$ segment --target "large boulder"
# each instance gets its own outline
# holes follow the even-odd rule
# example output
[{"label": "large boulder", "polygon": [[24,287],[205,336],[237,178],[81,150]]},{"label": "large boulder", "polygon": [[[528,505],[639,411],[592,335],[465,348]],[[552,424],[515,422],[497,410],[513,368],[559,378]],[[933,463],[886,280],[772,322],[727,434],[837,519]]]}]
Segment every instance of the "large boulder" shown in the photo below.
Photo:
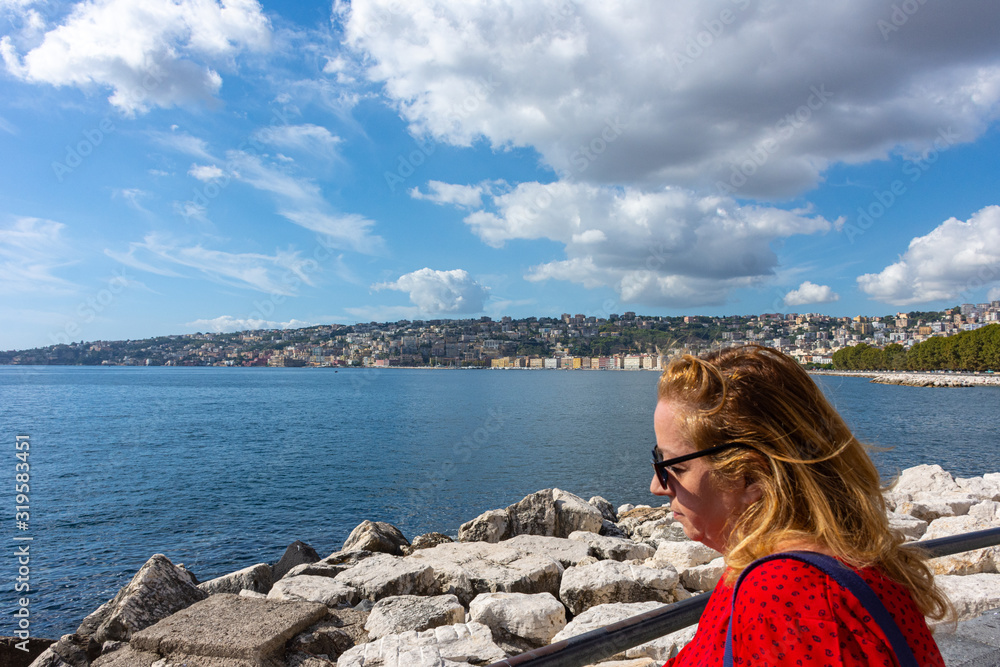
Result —
[{"label": "large boulder", "polygon": [[649,545],[635,542],[625,538],[599,535],[585,531],[576,531],[569,536],[569,540],[575,540],[587,544],[598,559],[622,561],[633,560],[644,560],[654,555],[655,549]]},{"label": "large boulder", "polygon": [[359,592],[356,587],[338,581],[334,578],[324,576],[306,575],[286,577],[274,584],[267,595],[268,599],[276,601],[305,601],[322,604],[331,607],[356,604],[360,598]]},{"label": "large boulder", "polygon": [[959,621],[975,618],[989,610],[1000,608],[1000,574],[972,574],[968,575],[944,575],[935,577],[935,581],[954,606]]},{"label": "large boulder", "polygon": [[600,511],[604,519],[605,520],[613,523],[617,521],[617,514],[613,505],[606,499],[600,496],[595,496],[586,501]]},{"label": "large boulder", "polygon": [[361,550],[380,553],[385,553],[400,556],[404,555],[403,548],[410,546],[409,542],[400,530],[391,524],[379,521],[375,522],[366,520],[357,526],[349,535],[343,546],[342,551],[354,551]]},{"label": "large boulder", "polygon": [[167,658],[167,662],[183,664],[213,664],[213,659],[225,658],[245,664],[262,665],[283,658],[286,642],[327,615],[327,608],[323,605],[305,602],[293,603],[248,598],[227,594],[219,594],[197,603],[134,634],[129,645],[134,650],[155,654]]},{"label": "large boulder", "polygon": [[897,495],[908,494],[915,497],[920,494],[929,494],[933,496],[942,496],[962,492],[961,488],[952,475],[939,465],[929,465],[925,464],[909,468],[903,471],[891,488],[892,493]]},{"label": "large boulder", "polygon": [[982,500],[1000,501],[1000,473],[991,473],[982,477],[966,478],[955,478],[956,482],[963,492],[973,495]]},{"label": "large boulder", "polygon": [[965,515],[977,501],[975,497],[967,494],[940,496],[930,496],[926,494],[918,494],[911,500],[903,500],[897,503],[895,511],[900,514],[909,515],[930,523],[939,518]]},{"label": "large boulder", "polygon": [[432,532],[425,534],[416,536],[408,547],[402,547],[403,555],[409,555],[417,550],[431,548],[440,544],[449,543],[454,541],[451,537],[439,532]]},{"label": "large boulder", "polygon": [[385,598],[376,602],[365,624],[365,629],[373,640],[386,636],[411,631],[417,632],[441,626],[463,623],[465,619],[465,611],[455,595],[444,595],[428,597],[404,595]]},{"label": "large boulder", "polygon": [[111,600],[85,619],[76,632],[81,635],[91,635],[99,644],[110,640],[127,641],[135,633],[191,605],[208,597],[207,593],[193,585],[187,573],[178,568],[164,555],[156,554],[144,564],[129,583]]},{"label": "large boulder", "polygon": [[[97,659],[100,654],[101,646],[89,636],[74,634],[65,635],[42,651],[30,664],[31,667],[89,667],[91,661]],[[7,665],[6,660],[10,659],[12,665],[14,657],[20,652],[12,646],[5,648],[8,654],[0,654],[3,658],[3,665]]]},{"label": "large boulder", "polygon": [[260,563],[220,577],[198,584],[198,588],[210,595],[222,593],[238,594],[243,590],[248,590],[264,594],[268,592],[272,585],[272,571],[269,565]]},{"label": "large boulder", "polygon": [[[637,603],[609,603],[592,607],[576,616],[558,633],[552,639],[553,643],[561,641],[592,631],[637,615],[646,613],[664,607],[662,603],[650,601]],[[628,654],[642,655],[645,650],[654,650],[663,651],[663,649],[649,646],[661,642],[665,638],[661,638],[628,650]],[[626,651],[610,657],[609,660],[623,660],[627,658]],[[673,644],[667,647],[667,654]]]},{"label": "large boulder", "polygon": [[537,554],[525,554],[501,544],[490,544],[482,542],[444,544],[416,552],[406,559],[432,569],[435,582],[434,589],[441,593],[452,593],[458,596],[463,605],[467,605],[477,594],[490,592],[557,593],[563,569],[559,563],[549,557]]},{"label": "large boulder", "polygon": [[350,609],[329,609],[327,616],[298,635],[287,645],[289,650],[315,655],[325,655],[330,660],[335,660],[343,653],[355,646],[368,642],[370,638],[364,627],[369,613]]},{"label": "large boulder", "polygon": [[680,573],[680,580],[684,587],[690,590],[701,591],[709,591],[713,589],[721,578],[726,569],[724,558],[720,557],[706,564],[691,567]]},{"label": "large boulder", "polygon": [[668,603],[674,602],[673,591],[679,580],[676,570],[668,565],[664,568],[656,569],[613,561],[600,561],[594,564],[566,569],[563,576],[558,597],[574,615],[594,606],[615,602],[627,603],[653,601]]},{"label": "large boulder", "polygon": [[412,631],[387,636],[371,643],[352,648],[340,656],[336,667],[463,667],[468,664],[485,665],[501,660],[506,656],[503,650],[493,641],[490,629],[478,622],[438,627],[421,632]]},{"label": "large boulder", "polygon": [[287,547],[284,553],[277,563],[272,566],[272,581],[278,581],[286,575],[291,569],[300,564],[318,562],[320,558],[316,551],[311,546],[300,541],[296,541]]},{"label": "large boulder", "polygon": [[511,536],[509,515],[506,510],[494,509],[486,512],[460,526],[458,536],[459,542],[479,542],[496,543]]},{"label": "large boulder", "polygon": [[435,572],[425,563],[414,560],[415,556],[403,558],[387,554],[375,554],[336,576],[334,580],[357,590],[361,597],[374,601],[387,597],[402,595],[428,595],[436,593],[435,582]]},{"label": "large boulder", "polygon": [[664,541],[659,544],[651,560],[645,564],[651,567],[661,567],[669,565],[675,568],[679,573],[700,565],[704,565],[721,556],[719,552],[699,542],[689,541],[682,542]]},{"label": "large boulder", "polygon": [[567,622],[565,608],[551,593],[534,594],[512,593],[485,593],[477,596],[470,605],[469,610],[470,618],[489,627],[495,640],[502,646],[506,644],[522,651],[549,644],[556,634],[564,628]]},{"label": "large boulder", "polygon": [[897,530],[904,535],[907,541],[914,541],[920,539],[926,531],[929,522],[911,515],[894,512],[888,512],[888,516],[890,530]]},{"label": "large boulder", "polygon": [[603,519],[601,512],[578,496],[556,488],[542,490],[528,496],[507,508],[511,535],[527,534],[560,537],[565,538],[574,531],[581,530],[597,533],[601,530]]},{"label": "large boulder", "polygon": [[[586,542],[561,538],[526,534],[516,536],[502,542],[503,546],[515,550],[524,555],[540,554],[548,557],[558,562],[564,567],[571,567],[586,562],[594,561],[594,555],[592,549]],[[584,533],[597,537],[595,533]]]}]

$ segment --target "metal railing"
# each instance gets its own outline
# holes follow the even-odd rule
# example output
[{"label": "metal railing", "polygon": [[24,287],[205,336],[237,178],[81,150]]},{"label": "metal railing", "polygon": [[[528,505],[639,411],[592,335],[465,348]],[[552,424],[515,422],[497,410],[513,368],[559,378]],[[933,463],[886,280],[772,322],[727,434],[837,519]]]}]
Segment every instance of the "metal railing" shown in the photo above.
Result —
[{"label": "metal railing", "polygon": [[[689,599],[622,620],[589,632],[493,663],[488,667],[583,667],[684,628],[698,622],[711,593],[702,593]],[[906,545],[918,547],[931,558],[941,557],[992,546],[1000,545],[1000,527],[986,530],[912,543]]]}]

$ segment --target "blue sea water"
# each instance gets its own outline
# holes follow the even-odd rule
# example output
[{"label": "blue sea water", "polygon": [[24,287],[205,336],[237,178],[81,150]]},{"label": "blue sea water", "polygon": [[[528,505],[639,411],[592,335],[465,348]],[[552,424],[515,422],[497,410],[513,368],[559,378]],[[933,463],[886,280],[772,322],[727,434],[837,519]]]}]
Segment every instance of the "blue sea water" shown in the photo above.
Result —
[{"label": "blue sea water", "polygon": [[[82,618],[117,592],[153,553],[163,553],[204,580],[259,562],[274,562],[290,542],[303,539],[323,555],[338,549],[351,530],[364,519],[389,521],[410,537],[432,530],[454,534],[460,524],[488,509],[503,507],[539,489],[556,486],[586,498],[600,494],[615,504],[661,502],[648,493],[656,372],[567,372],[237,368],[17,367],[0,367],[0,438],[9,492],[0,509],[6,545],[0,564],[4,612],[0,635],[12,635],[16,569],[13,536],[31,536],[30,584],[32,635],[54,637],[73,631]],[[871,384],[864,378],[823,376],[816,379],[864,441],[894,449],[873,455],[883,476],[920,463],[939,463],[960,477],[997,471],[995,438],[1000,388],[934,389]],[[14,521],[15,437],[30,434],[30,530],[17,531]]]}]

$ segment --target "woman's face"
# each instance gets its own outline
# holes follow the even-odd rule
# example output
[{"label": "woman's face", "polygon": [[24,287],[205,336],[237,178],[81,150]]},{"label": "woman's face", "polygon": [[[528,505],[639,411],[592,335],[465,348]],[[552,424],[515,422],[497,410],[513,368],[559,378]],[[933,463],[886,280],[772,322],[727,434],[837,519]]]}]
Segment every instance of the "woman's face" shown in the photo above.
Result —
[{"label": "woman's face", "polygon": [[[672,467],[668,473],[669,483],[665,489],[654,472],[650,488],[652,494],[670,497],[672,501],[670,506],[676,520],[681,523],[688,538],[702,543],[720,552],[724,552],[735,519],[739,517],[749,504],[760,497],[759,491],[752,485],[748,488],[744,483],[735,488],[723,488],[715,480],[705,458],[695,458]],[[695,452],[696,448],[689,442],[685,440],[677,426],[677,411],[672,403],[661,400],[657,405],[654,415],[654,429],[658,448],[664,460]]]}]

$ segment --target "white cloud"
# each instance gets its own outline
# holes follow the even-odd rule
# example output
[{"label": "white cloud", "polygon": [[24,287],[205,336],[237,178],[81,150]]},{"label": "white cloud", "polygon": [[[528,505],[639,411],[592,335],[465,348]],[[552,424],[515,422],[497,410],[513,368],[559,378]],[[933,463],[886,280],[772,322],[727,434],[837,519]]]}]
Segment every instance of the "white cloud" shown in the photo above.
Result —
[{"label": "white cloud", "polygon": [[286,322],[282,322],[253,318],[237,318],[226,314],[212,319],[197,319],[184,325],[202,332],[229,333],[251,330],[270,329],[297,329],[316,325],[314,323],[293,319]]},{"label": "white cloud", "polygon": [[376,255],[384,249],[384,240],[371,232],[375,222],[356,214],[337,214],[323,197],[320,188],[314,181],[293,176],[281,168],[264,162],[260,157],[241,151],[231,151],[227,154],[228,168],[237,180],[247,183],[257,189],[277,195],[280,205],[279,214],[296,224],[325,236],[327,244],[332,247],[347,247],[357,252]]},{"label": "white cloud", "polygon": [[437,204],[447,204],[469,208],[477,207],[482,205],[482,196],[489,191],[487,183],[472,186],[446,183],[440,181],[432,180],[427,183],[431,192],[424,194],[416,186],[408,192],[413,199],[430,201]]},{"label": "white cloud", "polygon": [[149,211],[143,207],[140,201],[150,195],[150,193],[138,188],[120,188],[112,190],[112,197],[124,199],[130,207],[145,213],[149,213]]},{"label": "white cloud", "polygon": [[183,245],[171,239],[155,234],[147,234],[143,241],[130,243],[128,251],[124,253],[106,249],[105,253],[117,261],[137,269],[161,275],[173,276],[190,275],[180,271],[181,267],[193,269],[212,279],[225,284],[252,289],[271,294],[289,296],[297,294],[300,284],[313,285],[308,271],[313,263],[300,257],[297,252],[278,250],[275,255],[251,253],[233,253],[205,248],[201,245]]},{"label": "white cloud", "polygon": [[489,205],[466,216],[465,221],[485,243],[498,248],[513,239],[547,239],[564,244],[566,259],[533,266],[526,278],[533,281],[552,279],[576,282],[588,288],[612,286],[625,302],[658,306],[685,307],[723,304],[731,289],[757,285],[772,276],[778,264],[771,243],[791,235],[823,233],[838,225],[804,211],[755,206],[739,206],[731,197],[700,196],[682,188],[668,187],[653,191],[630,188],[617,188],[561,181],[547,184],[522,183],[513,188],[497,186],[489,196]]},{"label": "white cloud", "polygon": [[321,156],[328,157],[335,156],[338,146],[342,140],[323,127],[311,124],[285,125],[262,128],[254,133],[256,139],[266,144],[282,148],[291,148]]},{"label": "white cloud", "polygon": [[[39,43],[22,44],[27,52],[21,58],[10,35],[3,37],[0,47],[8,71],[27,81],[83,88],[112,89],[109,102],[126,114],[143,113],[155,106],[166,107],[213,99],[223,80],[215,68],[235,69],[235,58],[243,51],[265,51],[270,47],[271,29],[259,3],[254,0],[232,0],[220,4],[212,0],[91,0],[78,3],[60,24],[47,30]],[[19,41],[36,42],[26,34],[19,37]]]},{"label": "white cloud", "polygon": [[200,181],[207,182],[220,179],[226,174],[222,169],[215,165],[201,165],[193,164],[187,173]]},{"label": "white cloud", "polygon": [[835,302],[841,297],[826,285],[818,285],[808,281],[804,281],[797,289],[789,291],[784,298],[784,302],[786,306],[795,306],[807,304],[817,304]]},{"label": "white cloud", "polygon": [[933,301],[959,299],[971,300],[975,291],[1000,280],[1000,206],[993,205],[979,210],[966,222],[951,217],[926,235],[912,239],[906,252],[895,262],[878,273],[866,274],[856,278],[860,289],[874,299],[886,303],[901,306]]},{"label": "white cloud", "polygon": [[947,3],[924,3],[899,31],[883,36],[877,21],[890,19],[891,7],[866,0],[761,3],[748,0],[707,0],[703,2],[512,0],[502,3],[470,3],[463,0],[355,0],[347,10],[346,41],[366,60],[368,73],[417,133],[467,147],[483,136],[495,147],[531,146],[562,176],[596,183],[669,184],[712,189],[746,164],[752,175],[738,187],[741,196],[792,196],[816,186],[829,164],[880,159],[897,150],[922,151],[948,127],[961,142],[981,135],[1000,112],[1000,57],[994,43],[1000,5],[970,2],[957,11]]},{"label": "white cloud", "polygon": [[411,301],[422,314],[468,314],[482,312],[485,300],[489,297],[489,288],[475,281],[465,270],[459,269],[443,271],[424,268],[402,276],[396,281],[376,284],[372,286],[376,291],[386,289],[407,292]]},{"label": "white cloud", "polygon": [[64,294],[73,292],[77,288],[74,284],[55,275],[54,271],[70,262],[65,258],[69,252],[62,235],[65,225],[51,220],[21,216],[10,227],[0,228],[0,294],[11,296],[34,293]]},{"label": "white cloud", "polygon": [[177,151],[203,160],[210,161],[214,160],[213,156],[209,152],[207,144],[204,140],[183,132],[177,132],[174,125],[171,133],[155,131],[149,133],[150,138],[157,143],[169,149]]}]

